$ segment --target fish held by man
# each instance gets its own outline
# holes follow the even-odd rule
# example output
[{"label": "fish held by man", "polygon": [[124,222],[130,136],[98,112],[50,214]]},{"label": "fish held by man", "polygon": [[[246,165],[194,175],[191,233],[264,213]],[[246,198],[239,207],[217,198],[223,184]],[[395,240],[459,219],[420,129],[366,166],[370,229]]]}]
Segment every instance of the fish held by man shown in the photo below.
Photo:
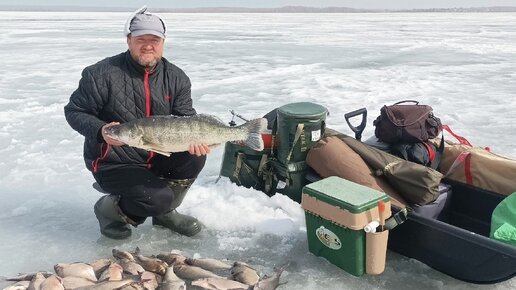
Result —
[{"label": "fish held by man", "polygon": [[137,119],[129,122],[113,126],[107,128],[105,134],[111,138],[122,142],[130,146],[156,152],[168,156],[174,152],[179,152],[188,151],[190,145],[195,144],[206,144],[211,147],[230,141],[243,141],[244,144],[252,149],[259,151],[264,150],[264,144],[261,135],[267,128],[267,120],[264,118],[255,119],[241,125],[233,127],[226,126],[221,120],[214,116],[205,114],[197,114],[199,115],[176,117],[178,116],[154,116],[146,118]]}]

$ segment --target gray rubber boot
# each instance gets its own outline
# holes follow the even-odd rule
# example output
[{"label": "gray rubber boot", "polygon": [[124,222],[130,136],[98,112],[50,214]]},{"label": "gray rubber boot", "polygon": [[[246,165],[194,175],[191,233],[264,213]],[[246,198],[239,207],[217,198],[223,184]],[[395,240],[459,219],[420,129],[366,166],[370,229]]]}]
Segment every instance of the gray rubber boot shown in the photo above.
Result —
[{"label": "gray rubber boot", "polygon": [[118,206],[118,202],[120,197],[116,195],[104,195],[97,201],[94,207],[94,211],[97,218],[99,222],[100,228],[100,232],[105,236],[114,239],[123,239],[128,238],[131,234],[131,230],[128,225],[130,224],[136,226],[137,224],[125,215]]},{"label": "gray rubber boot", "polygon": [[152,220],[153,225],[157,225],[165,227],[180,234],[187,236],[193,236],[200,232],[202,225],[196,218],[186,215],[178,213],[175,209],[181,204],[185,196],[195,179],[186,179],[178,180],[168,179],[169,188],[173,190],[175,194],[175,198],[170,207],[170,211],[162,215],[154,216]]}]

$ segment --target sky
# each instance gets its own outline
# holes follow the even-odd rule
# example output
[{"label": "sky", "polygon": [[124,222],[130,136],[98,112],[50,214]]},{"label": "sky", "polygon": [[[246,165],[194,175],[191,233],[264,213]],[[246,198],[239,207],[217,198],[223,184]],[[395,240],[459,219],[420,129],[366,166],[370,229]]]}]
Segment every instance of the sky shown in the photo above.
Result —
[{"label": "sky", "polygon": [[332,6],[358,8],[379,9],[404,9],[427,8],[479,7],[496,6],[516,6],[516,0],[430,0],[421,1],[407,0],[363,0],[359,1],[345,0],[269,0],[256,1],[244,0],[224,0],[220,1],[198,0],[185,1],[171,0],[144,1],[140,0],[116,0],[112,1],[96,0],[90,0],[86,2],[80,1],[54,0],[19,0],[13,3],[11,0],[1,0],[0,5],[44,5],[89,6],[124,7],[138,7],[144,5],[149,7],[166,8],[183,8],[206,7],[250,7],[254,8],[277,7],[296,5],[301,6],[324,7]]}]

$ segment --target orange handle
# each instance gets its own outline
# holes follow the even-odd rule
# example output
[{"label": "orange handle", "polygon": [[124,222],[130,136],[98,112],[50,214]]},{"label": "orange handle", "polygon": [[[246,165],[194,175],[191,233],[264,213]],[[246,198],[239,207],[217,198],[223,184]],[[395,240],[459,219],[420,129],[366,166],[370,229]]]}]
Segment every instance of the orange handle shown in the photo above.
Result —
[{"label": "orange handle", "polygon": [[385,202],[382,200],[381,199],[378,203],[379,214],[381,230],[383,231],[384,230],[385,220],[384,214],[385,212]]}]

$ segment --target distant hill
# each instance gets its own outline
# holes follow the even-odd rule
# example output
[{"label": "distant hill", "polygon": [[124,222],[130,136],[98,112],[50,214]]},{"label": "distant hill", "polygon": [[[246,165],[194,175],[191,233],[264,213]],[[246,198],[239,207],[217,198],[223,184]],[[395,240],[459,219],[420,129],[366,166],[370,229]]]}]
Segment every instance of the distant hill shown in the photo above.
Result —
[{"label": "distant hill", "polygon": [[[156,12],[177,13],[383,13],[388,12],[403,13],[438,12],[444,13],[449,12],[516,12],[516,7],[508,6],[483,7],[465,8],[441,8],[419,9],[360,9],[344,7],[326,7],[322,8],[301,6],[286,6],[278,8],[256,8],[234,7],[211,7],[189,8],[153,8],[152,10]],[[101,7],[79,6],[36,6],[14,5],[0,5],[0,11],[79,11],[92,11],[96,12],[100,11],[113,12],[127,12],[134,11],[137,7]]]}]

